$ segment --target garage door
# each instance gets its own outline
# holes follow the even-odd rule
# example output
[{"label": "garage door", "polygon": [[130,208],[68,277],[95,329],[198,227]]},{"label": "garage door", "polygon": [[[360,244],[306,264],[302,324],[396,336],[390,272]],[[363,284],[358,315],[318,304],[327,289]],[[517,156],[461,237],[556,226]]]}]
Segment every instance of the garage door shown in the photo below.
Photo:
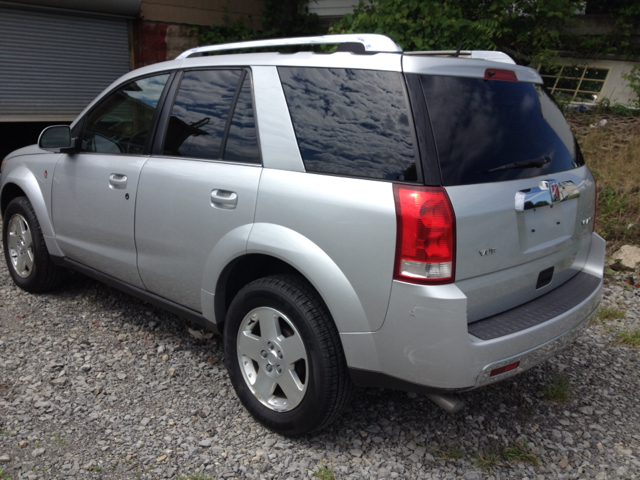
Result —
[{"label": "garage door", "polygon": [[0,6],[0,105],[0,122],[72,121],[92,99],[113,81],[130,70],[128,20],[121,18],[97,17],[64,13],[14,9]]}]

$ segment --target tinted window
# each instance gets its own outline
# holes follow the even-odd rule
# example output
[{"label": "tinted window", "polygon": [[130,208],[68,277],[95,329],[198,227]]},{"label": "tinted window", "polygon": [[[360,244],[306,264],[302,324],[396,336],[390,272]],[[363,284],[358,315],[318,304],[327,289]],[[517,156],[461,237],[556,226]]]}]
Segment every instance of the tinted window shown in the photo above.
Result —
[{"label": "tinted window", "polygon": [[[561,112],[540,86],[528,83],[455,77],[433,76],[423,75],[421,81],[428,107],[437,148],[444,185],[456,185],[502,181],[550,174],[575,168],[582,163],[573,136]],[[521,162],[540,165],[532,168],[505,168]]]},{"label": "tinted window", "polygon": [[226,125],[240,76],[243,72],[239,70],[212,70],[185,72],[171,113],[163,150],[164,155],[211,159],[219,159]]},{"label": "tinted window", "polygon": [[343,69],[279,67],[279,71],[303,160],[307,171],[393,180],[417,181],[413,136],[401,73]]},{"label": "tinted window", "polygon": [[169,74],[135,80],[118,89],[99,102],[87,116],[86,125],[81,137],[81,150],[85,152],[117,153],[142,154],[149,130],[158,102],[169,76]]},{"label": "tinted window", "polygon": [[260,159],[253,111],[250,76],[246,75],[235,107],[233,116],[230,124],[228,136],[225,149],[224,158],[226,160],[251,163],[260,163]]}]

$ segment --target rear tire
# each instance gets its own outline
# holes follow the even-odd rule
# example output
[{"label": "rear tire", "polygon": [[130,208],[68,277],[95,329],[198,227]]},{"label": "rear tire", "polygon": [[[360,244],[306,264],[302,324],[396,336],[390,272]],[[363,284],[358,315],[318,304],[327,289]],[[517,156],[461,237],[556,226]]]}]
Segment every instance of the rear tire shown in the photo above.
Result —
[{"label": "rear tire", "polygon": [[3,242],[5,259],[10,273],[15,283],[22,289],[28,292],[35,293],[44,292],[53,288],[59,284],[63,275],[63,269],[53,264],[49,255],[39,223],[32,205],[25,196],[15,198],[9,203],[3,216]]},{"label": "rear tire", "polygon": [[236,296],[230,305],[224,329],[225,357],[231,381],[239,398],[254,418],[271,430],[287,436],[297,436],[315,432],[330,424],[344,411],[350,400],[353,389],[348,373],[338,332],[324,303],[304,279],[295,275],[279,275],[260,279],[246,285]]}]

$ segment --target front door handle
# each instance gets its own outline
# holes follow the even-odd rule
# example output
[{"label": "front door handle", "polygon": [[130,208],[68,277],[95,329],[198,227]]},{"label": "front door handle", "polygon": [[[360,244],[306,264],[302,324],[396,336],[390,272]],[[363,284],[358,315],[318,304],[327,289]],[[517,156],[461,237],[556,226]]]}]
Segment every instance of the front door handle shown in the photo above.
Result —
[{"label": "front door handle", "polygon": [[223,209],[234,209],[237,205],[237,193],[220,189],[216,189],[211,192],[211,203],[213,207]]},{"label": "front door handle", "polygon": [[127,176],[123,174],[120,174],[114,173],[109,176],[109,182],[110,188],[115,189],[122,189],[126,188],[127,184]]}]

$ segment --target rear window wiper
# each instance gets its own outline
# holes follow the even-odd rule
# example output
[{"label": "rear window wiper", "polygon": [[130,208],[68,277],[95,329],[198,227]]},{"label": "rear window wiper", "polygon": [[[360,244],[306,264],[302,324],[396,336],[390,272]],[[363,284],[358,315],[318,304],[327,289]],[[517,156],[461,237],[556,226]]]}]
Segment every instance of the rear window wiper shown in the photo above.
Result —
[{"label": "rear window wiper", "polygon": [[537,159],[531,160],[527,160],[508,164],[498,167],[490,169],[481,173],[485,174],[503,170],[512,169],[540,168],[552,162],[549,156],[545,156]]}]

